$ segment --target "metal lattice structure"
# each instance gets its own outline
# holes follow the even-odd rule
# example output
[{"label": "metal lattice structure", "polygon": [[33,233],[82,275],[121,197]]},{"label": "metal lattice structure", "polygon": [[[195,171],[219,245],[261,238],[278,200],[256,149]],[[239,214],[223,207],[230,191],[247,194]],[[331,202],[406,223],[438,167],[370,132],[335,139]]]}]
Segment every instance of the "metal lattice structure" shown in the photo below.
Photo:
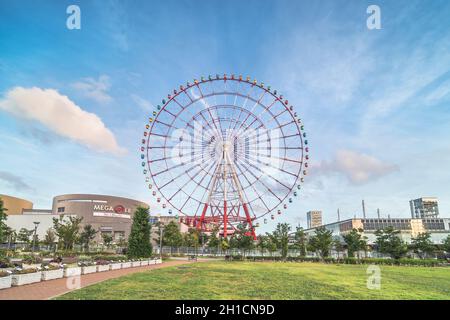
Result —
[{"label": "metal lattice structure", "polygon": [[141,159],[147,185],[158,204],[170,214],[183,215],[184,222],[201,230],[208,230],[213,225],[219,226],[221,235],[226,237],[235,231],[238,224],[245,224],[249,235],[255,236],[256,220],[270,214],[272,219],[283,211],[298,193],[308,166],[308,143],[301,120],[287,100],[275,90],[249,78],[221,76],[217,75],[182,85],[162,100],[148,120],[141,147]]}]

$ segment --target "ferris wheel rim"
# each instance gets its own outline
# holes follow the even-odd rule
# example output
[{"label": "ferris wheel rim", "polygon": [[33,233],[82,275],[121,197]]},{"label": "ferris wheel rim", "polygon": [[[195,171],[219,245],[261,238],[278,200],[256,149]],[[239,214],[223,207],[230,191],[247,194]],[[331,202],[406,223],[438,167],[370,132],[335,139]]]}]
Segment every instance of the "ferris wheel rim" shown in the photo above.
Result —
[{"label": "ferris wheel rim", "polygon": [[[169,200],[165,193],[160,191],[160,187],[154,177],[149,159],[150,139],[154,127],[158,121],[157,120],[159,114],[164,111],[170,113],[172,113],[166,109],[173,100],[181,107],[181,110],[175,115],[171,125],[178,119],[182,120],[179,116],[191,105],[207,97],[222,95],[230,95],[239,96],[250,100],[261,105],[262,107],[267,108],[267,106],[260,104],[260,100],[258,101],[248,95],[244,95],[236,91],[213,92],[207,95],[202,95],[193,100],[186,91],[193,87],[197,87],[203,83],[218,81],[234,81],[246,84],[251,86],[251,88],[258,87],[264,91],[262,95],[269,94],[275,99],[273,103],[274,105],[279,100],[285,109],[283,112],[287,111],[292,119],[296,119],[292,111],[288,106],[287,100],[283,104],[282,95],[277,98],[276,91],[272,92],[262,85],[255,84],[247,80],[233,78],[219,77],[215,79],[202,80],[201,82],[196,82],[194,79],[194,84],[190,85],[189,84],[184,88],[180,87],[180,91],[174,91],[174,95],[168,95],[168,100],[163,99],[163,104],[159,110],[158,114],[153,122],[152,122],[148,131],[148,137],[145,142],[147,158],[147,165],[148,171],[154,185],[166,202],[179,211],[182,215],[189,215],[182,210],[184,206],[180,209],[174,204],[171,201],[174,195]],[[298,122],[294,121],[302,147],[298,150],[301,150],[300,163],[296,178],[290,185],[284,195],[279,198],[279,203],[269,210],[259,215],[255,215],[255,210],[252,209],[255,219],[261,218],[267,215],[274,210],[286,200],[301,178],[304,167],[305,151],[305,146],[301,132],[303,131],[299,126]],[[175,98],[182,94],[183,93],[191,100],[185,107],[180,105]],[[194,198],[183,190],[180,190],[189,198],[186,200],[192,199],[199,203],[199,207],[203,204],[202,202]],[[164,139],[164,156],[166,159],[167,145],[167,136]],[[249,205],[261,197],[261,195],[255,191],[258,197],[248,202]],[[271,118],[276,120],[279,125],[279,123],[275,115],[268,110]],[[257,116],[239,105],[240,111],[244,110],[256,117]],[[165,159],[167,171],[171,170]],[[249,183],[245,188],[250,188],[255,182],[252,184]],[[257,180],[263,176],[262,172]],[[198,185],[189,175],[191,181],[193,181]],[[281,138],[286,139],[286,135]],[[212,107],[218,107],[216,104]],[[198,113],[193,116],[194,118]],[[245,119],[242,123],[245,123]]]}]

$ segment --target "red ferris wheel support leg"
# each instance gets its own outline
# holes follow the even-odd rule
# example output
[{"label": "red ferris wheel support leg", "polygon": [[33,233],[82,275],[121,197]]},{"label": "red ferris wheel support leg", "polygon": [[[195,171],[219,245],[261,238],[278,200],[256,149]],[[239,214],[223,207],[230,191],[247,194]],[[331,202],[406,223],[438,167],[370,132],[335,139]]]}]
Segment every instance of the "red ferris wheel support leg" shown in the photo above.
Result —
[{"label": "red ferris wheel support leg", "polygon": [[228,223],[227,210],[227,203],[225,199],[224,202],[224,212],[223,225],[224,223],[223,229],[224,227],[223,232],[223,237],[226,238],[227,236],[227,227]]},{"label": "red ferris wheel support leg", "polygon": [[250,232],[254,240],[256,240],[257,239],[254,227],[253,226],[252,220],[249,213],[248,208],[246,204],[247,203],[243,203],[243,207],[246,217],[248,223],[250,227]]},{"label": "red ferris wheel support leg", "polygon": [[208,203],[205,203],[202,213],[202,214],[199,221],[198,222],[197,226],[197,230],[203,229],[203,223],[207,208],[208,208]]}]

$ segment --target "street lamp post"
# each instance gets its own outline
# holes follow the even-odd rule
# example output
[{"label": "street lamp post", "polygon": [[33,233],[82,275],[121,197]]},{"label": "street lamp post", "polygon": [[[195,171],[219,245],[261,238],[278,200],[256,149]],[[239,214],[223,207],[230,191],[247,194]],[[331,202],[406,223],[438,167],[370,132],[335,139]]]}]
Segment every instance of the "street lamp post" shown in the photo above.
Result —
[{"label": "street lamp post", "polygon": [[160,259],[162,259],[162,245],[163,229],[163,224],[162,226],[161,221],[159,226],[160,232],[160,240],[159,238],[160,242]]},{"label": "street lamp post", "polygon": [[33,243],[33,247],[32,252],[36,251],[35,250],[36,244],[36,237],[38,225],[41,223],[39,222],[33,222],[35,226],[34,231]]}]

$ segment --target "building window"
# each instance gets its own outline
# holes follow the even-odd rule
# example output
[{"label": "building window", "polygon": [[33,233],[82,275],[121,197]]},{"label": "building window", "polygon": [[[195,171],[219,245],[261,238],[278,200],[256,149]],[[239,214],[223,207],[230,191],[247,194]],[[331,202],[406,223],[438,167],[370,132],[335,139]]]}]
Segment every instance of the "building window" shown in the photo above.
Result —
[{"label": "building window", "polygon": [[57,211],[59,212],[57,213],[61,213],[65,212],[65,207],[58,207]]}]

